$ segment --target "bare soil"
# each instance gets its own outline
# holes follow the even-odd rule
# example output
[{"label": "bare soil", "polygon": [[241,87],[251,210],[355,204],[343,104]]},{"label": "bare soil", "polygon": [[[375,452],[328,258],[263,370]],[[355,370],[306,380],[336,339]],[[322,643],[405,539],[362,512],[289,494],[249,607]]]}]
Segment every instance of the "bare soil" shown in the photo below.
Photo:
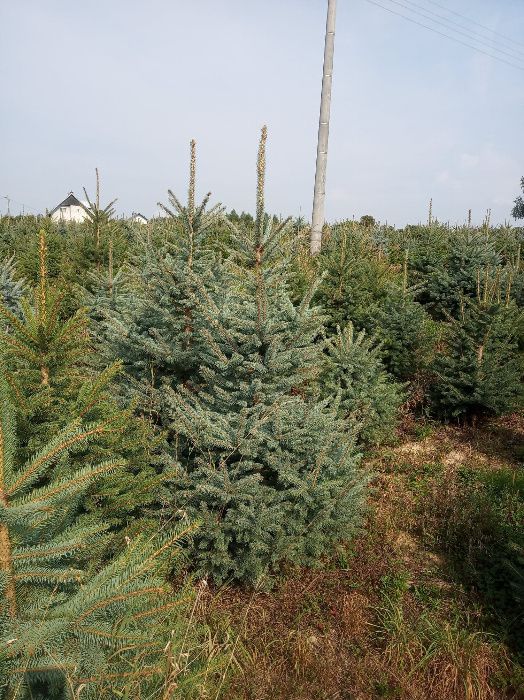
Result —
[{"label": "bare soil", "polygon": [[235,632],[230,659],[231,681],[223,689],[223,696],[231,700],[373,700],[377,698],[397,698],[401,700],[504,700],[524,698],[524,674],[509,651],[486,626],[482,609],[475,596],[454,579],[445,555],[425,535],[432,526],[432,516],[424,512],[424,503],[447,498],[455,469],[520,469],[524,460],[524,417],[515,415],[472,426],[429,426],[407,421],[395,446],[383,447],[368,454],[362,466],[373,475],[367,522],[357,540],[341,547],[320,569],[291,569],[284,571],[271,592],[242,590],[238,588],[208,589],[201,599],[200,614],[211,625],[226,625]]}]

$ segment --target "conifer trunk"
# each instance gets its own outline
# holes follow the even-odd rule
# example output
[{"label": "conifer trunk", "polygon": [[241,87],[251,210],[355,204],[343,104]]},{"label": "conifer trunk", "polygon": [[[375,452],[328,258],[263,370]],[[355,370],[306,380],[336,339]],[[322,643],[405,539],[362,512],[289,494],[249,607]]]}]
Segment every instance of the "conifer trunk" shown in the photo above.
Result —
[{"label": "conifer trunk", "polygon": [[255,233],[256,238],[255,255],[255,275],[257,283],[257,291],[256,295],[258,335],[262,338],[262,329],[266,319],[266,313],[264,280],[261,265],[263,253],[263,238],[265,219],[264,191],[265,183],[266,159],[267,126],[265,124],[262,128],[257,157],[257,191],[256,210]]},{"label": "conifer trunk", "polygon": [[[191,272],[193,267],[194,245],[194,232],[193,225],[195,213],[196,166],[196,142],[193,138],[190,143],[190,167],[188,197],[188,245],[189,249],[187,266]],[[184,314],[186,321],[184,330],[186,349],[191,345],[192,326],[192,315],[191,308],[185,307]]]},{"label": "conifer trunk", "polygon": [[[39,233],[39,316],[41,326],[45,326],[47,314],[47,249],[45,230],[41,229]],[[40,368],[41,376],[41,382],[42,386],[49,386],[49,370],[47,366],[42,364]]]},{"label": "conifer trunk", "polygon": [[[17,614],[16,592],[13,577],[12,552],[11,542],[8,527],[4,524],[0,522],[0,572],[4,573],[6,578],[6,588],[5,593],[9,616],[13,619]],[[2,426],[0,424],[0,500],[4,506],[7,506],[7,497],[5,491],[4,452],[4,442]]]},{"label": "conifer trunk", "polygon": [[40,369],[41,371],[41,385],[44,386],[49,386],[49,371],[47,367],[43,365]]},{"label": "conifer trunk", "polygon": [[96,211],[97,215],[96,226],[96,247],[98,251],[100,244],[100,194],[99,175],[98,168],[95,168],[96,176]]},{"label": "conifer trunk", "polygon": [[13,572],[11,552],[11,545],[8,528],[4,524],[0,524],[0,571],[6,575],[6,589],[5,593],[7,602],[9,616],[13,619],[16,615],[17,610],[16,599],[16,593],[13,578]]}]

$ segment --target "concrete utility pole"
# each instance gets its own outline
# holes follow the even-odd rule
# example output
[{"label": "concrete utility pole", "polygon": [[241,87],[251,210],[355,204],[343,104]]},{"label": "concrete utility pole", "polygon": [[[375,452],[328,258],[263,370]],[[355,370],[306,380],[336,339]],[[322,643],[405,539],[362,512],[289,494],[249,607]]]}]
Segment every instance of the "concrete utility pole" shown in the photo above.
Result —
[{"label": "concrete utility pole", "polygon": [[322,86],[318,136],[315,180],[310,245],[311,254],[315,255],[320,252],[325,214],[325,191],[329,129],[330,110],[333,67],[335,29],[336,11],[336,0],[328,0]]}]

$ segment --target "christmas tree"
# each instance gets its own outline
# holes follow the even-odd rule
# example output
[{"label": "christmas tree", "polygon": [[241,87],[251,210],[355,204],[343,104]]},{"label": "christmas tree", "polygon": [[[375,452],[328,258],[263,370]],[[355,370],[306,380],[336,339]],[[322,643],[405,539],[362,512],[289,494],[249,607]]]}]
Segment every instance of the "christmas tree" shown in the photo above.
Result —
[{"label": "christmas tree", "polygon": [[12,257],[0,262],[0,303],[4,306],[12,313],[19,316],[21,311],[20,303],[25,291],[25,282],[17,276],[14,261],[14,257]]},{"label": "christmas tree", "polygon": [[489,271],[494,274],[501,264],[501,257],[494,240],[490,237],[487,229],[458,228],[451,232],[443,228],[427,227],[418,232],[417,238],[409,243],[410,255],[410,269],[415,283],[419,284],[419,290],[416,297],[436,319],[445,321],[450,313],[455,318],[459,316],[462,298],[475,299],[477,292],[479,271]]},{"label": "christmas tree", "polygon": [[198,278],[200,285],[216,286],[216,257],[206,243],[214,226],[220,223],[222,208],[218,205],[208,209],[209,193],[198,206],[195,201],[196,145],[191,141],[190,173],[187,205],[183,206],[173,192],[169,191],[169,206],[159,204],[167,214],[163,239],[156,238],[137,241],[137,249],[118,294],[112,305],[105,303],[103,338],[100,351],[108,358],[121,357],[125,372],[122,391],[139,395],[140,407],[163,426],[163,405],[161,389],[163,382],[168,382],[171,387],[190,381],[199,366],[202,347],[202,340],[193,311],[193,298],[194,278]]},{"label": "christmas tree", "polygon": [[357,429],[359,437],[364,441],[370,443],[377,443],[391,436],[395,426],[398,410],[403,398],[402,386],[394,382],[385,370],[382,362],[380,345],[374,344],[373,339],[366,337],[364,330],[355,335],[352,324],[348,324],[342,333],[339,328],[337,334],[327,345],[327,361],[323,381],[323,389],[326,396],[336,398],[339,414]]},{"label": "christmas tree", "polygon": [[381,352],[384,363],[389,372],[398,379],[411,382],[412,386],[423,385],[427,380],[428,368],[434,356],[439,334],[438,323],[433,320],[425,308],[416,299],[421,287],[409,285],[409,249],[404,250],[402,285],[391,283],[387,295],[367,318],[365,324],[366,330],[374,334],[381,343]]},{"label": "christmas tree", "polygon": [[372,235],[373,232],[352,222],[345,222],[334,227],[326,241],[318,258],[318,272],[323,277],[315,298],[325,310],[327,316],[326,325],[329,333],[335,336],[337,327],[344,328],[349,321],[359,330],[365,329],[368,321],[374,317],[378,308],[387,298],[396,273]]},{"label": "christmas tree", "polygon": [[[104,566],[99,565],[101,540],[108,525],[95,515],[78,515],[79,507],[88,487],[104,476],[122,470],[125,464],[118,458],[98,461],[91,447],[112,430],[111,421],[86,423],[79,417],[54,435],[47,444],[27,459],[18,432],[17,412],[11,401],[11,392],[2,380],[0,384],[0,699],[5,700],[54,700],[77,697],[101,698],[100,688],[109,685],[117,692],[127,678],[136,675],[137,683],[145,688],[162,687],[166,674],[163,650],[168,641],[176,648],[183,645],[180,617],[188,592],[182,588],[176,594],[164,576],[176,559],[174,555],[184,535],[180,530],[162,539],[137,537],[120,556]],[[132,664],[141,663],[135,674]]]},{"label": "christmas tree", "polygon": [[484,298],[463,301],[458,319],[450,318],[445,337],[445,347],[435,358],[432,368],[436,377],[430,389],[431,408],[435,414],[445,418],[477,417],[483,415],[501,415],[517,409],[522,403],[523,363],[518,351],[518,338],[519,328],[522,324],[522,315],[512,302],[502,303],[496,299]]},{"label": "christmas tree", "polygon": [[424,384],[427,380],[428,368],[434,356],[439,334],[439,328],[421,304],[414,300],[411,294],[403,295],[397,290],[393,289],[377,310],[376,315],[365,325],[369,332],[374,333],[381,344],[381,354],[385,367],[396,378],[403,381],[409,381],[413,384]]},{"label": "christmas tree", "polygon": [[344,424],[317,394],[316,387],[322,359],[321,344],[316,342],[322,333],[322,317],[310,303],[311,293],[298,306],[291,302],[286,275],[290,264],[285,241],[289,228],[288,222],[276,224],[264,211],[265,142],[267,130],[263,129],[257,164],[257,207],[254,226],[231,231],[232,251],[219,272],[226,281],[220,295],[212,295],[194,274],[193,315],[205,337],[199,374],[190,385],[179,385],[175,391],[166,380],[164,395],[178,443],[178,455],[181,465],[173,496],[176,509],[201,523],[191,554],[193,564],[200,573],[209,574],[218,582],[233,579],[256,584],[283,561],[314,563],[338,539],[350,536],[359,520],[365,476],[358,471],[358,456]]},{"label": "christmas tree", "polygon": [[[117,479],[110,476],[101,480],[84,503],[84,508],[100,509],[108,522],[116,526],[133,525],[134,518],[148,506],[157,503],[161,495],[162,463],[157,463],[157,441],[148,422],[133,415],[133,406],[121,406],[112,396],[111,385],[121,368],[117,362],[100,371],[88,362],[92,352],[87,315],[82,308],[70,317],[63,311],[64,296],[49,284],[47,272],[46,234],[41,230],[40,237],[38,285],[21,301],[22,315],[19,319],[5,307],[0,306],[0,315],[4,320],[4,330],[0,330],[0,357],[3,373],[19,412],[18,424],[22,448],[28,457],[41,449],[52,437],[69,423],[71,415],[81,416],[84,421],[112,420],[112,427],[94,447],[100,459],[118,456],[126,459],[127,465]],[[80,461],[84,458],[80,453],[71,459]]]}]

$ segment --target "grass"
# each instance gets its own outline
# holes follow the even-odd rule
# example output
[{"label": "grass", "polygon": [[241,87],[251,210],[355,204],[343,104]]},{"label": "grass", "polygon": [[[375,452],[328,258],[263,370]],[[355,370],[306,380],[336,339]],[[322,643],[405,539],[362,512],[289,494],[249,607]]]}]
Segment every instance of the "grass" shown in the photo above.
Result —
[{"label": "grass", "polygon": [[474,550],[474,540],[460,528],[478,508],[474,496],[487,488],[492,502],[494,493],[505,494],[495,512],[497,536],[506,536],[505,519],[519,514],[510,495],[520,488],[519,448],[524,442],[524,419],[515,416],[475,428],[407,426],[397,446],[377,450],[366,459],[366,466],[374,476],[374,488],[366,529],[352,545],[341,544],[321,569],[287,569],[272,591],[247,592],[236,588],[206,589],[199,613],[211,629],[220,624],[233,630],[234,654],[218,696],[232,700],[368,700],[393,697],[403,700],[515,700],[524,697],[524,674],[517,647],[511,643],[504,620],[494,626],[492,605],[472,573],[475,569],[460,570],[455,561],[465,554],[460,547],[483,552],[490,542],[483,538],[481,550]]},{"label": "grass", "polygon": [[[470,629],[469,620],[457,610],[454,618],[442,619],[436,614],[435,608],[423,604],[421,609],[409,609],[409,586],[406,573],[393,577],[388,575],[383,582],[381,594],[381,604],[377,609],[377,635],[383,641],[385,655],[388,659],[395,679],[395,684],[402,696],[416,688],[424,688],[424,692],[431,692],[431,698],[463,698],[471,700],[493,697],[495,691],[491,682],[495,672],[503,668],[507,672],[509,667],[503,647],[493,642],[487,634]],[[406,684],[410,684],[412,689],[407,689]]]}]

